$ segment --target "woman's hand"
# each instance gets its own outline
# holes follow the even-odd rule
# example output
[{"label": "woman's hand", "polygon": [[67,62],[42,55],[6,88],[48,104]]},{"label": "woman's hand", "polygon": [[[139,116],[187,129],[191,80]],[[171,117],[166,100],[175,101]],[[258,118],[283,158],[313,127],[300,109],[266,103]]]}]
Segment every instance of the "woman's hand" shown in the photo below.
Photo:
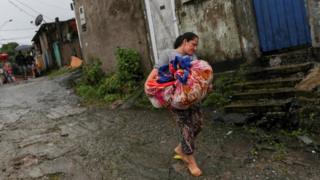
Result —
[{"label": "woman's hand", "polygon": [[158,70],[154,68],[150,73],[146,81],[146,82],[150,81],[150,80],[155,78],[157,76],[158,72]]}]

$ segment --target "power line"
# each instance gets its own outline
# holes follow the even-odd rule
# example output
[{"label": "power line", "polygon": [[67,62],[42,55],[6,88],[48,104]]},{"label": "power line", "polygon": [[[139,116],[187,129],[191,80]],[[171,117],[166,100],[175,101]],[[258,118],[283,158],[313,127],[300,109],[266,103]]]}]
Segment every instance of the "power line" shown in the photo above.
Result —
[{"label": "power line", "polygon": [[0,39],[0,41],[8,41],[15,40],[26,39],[30,39],[30,36],[25,36],[21,37],[9,38],[6,38]]},{"label": "power line", "polygon": [[[43,14],[42,13],[36,10],[30,6],[18,0],[15,1],[30,9],[35,12],[39,14]],[[44,15],[44,17],[45,17],[50,20],[53,21],[53,19],[49,18],[49,17]]]},{"label": "power line", "polygon": [[22,1],[17,0],[15,1],[23,5],[24,6],[25,6],[35,12],[39,14],[40,14],[42,13],[34,9],[28,5],[24,3],[20,2]]},{"label": "power line", "polygon": [[10,31],[22,31],[33,30],[37,30],[37,28],[23,28],[19,29],[6,29],[0,30],[1,31],[5,32]]},{"label": "power line", "polygon": [[16,4],[10,0],[8,0],[9,4],[10,2],[11,4],[22,12],[23,12],[29,16],[33,18],[35,18],[35,16],[27,12],[23,9],[21,8]]},{"label": "power line", "polygon": [[41,1],[38,1],[38,3],[42,5],[48,7],[46,6],[50,6],[61,10],[61,9],[68,10],[70,9],[60,6],[59,6],[45,2]]}]

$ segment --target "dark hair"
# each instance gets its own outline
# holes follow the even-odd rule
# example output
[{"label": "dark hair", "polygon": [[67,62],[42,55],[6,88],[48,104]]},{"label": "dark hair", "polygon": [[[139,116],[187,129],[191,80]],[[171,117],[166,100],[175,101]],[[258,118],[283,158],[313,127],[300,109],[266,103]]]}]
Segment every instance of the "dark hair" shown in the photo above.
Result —
[{"label": "dark hair", "polygon": [[174,49],[175,49],[181,46],[184,40],[190,41],[196,38],[198,38],[198,37],[195,33],[191,32],[187,32],[177,37],[174,43]]}]

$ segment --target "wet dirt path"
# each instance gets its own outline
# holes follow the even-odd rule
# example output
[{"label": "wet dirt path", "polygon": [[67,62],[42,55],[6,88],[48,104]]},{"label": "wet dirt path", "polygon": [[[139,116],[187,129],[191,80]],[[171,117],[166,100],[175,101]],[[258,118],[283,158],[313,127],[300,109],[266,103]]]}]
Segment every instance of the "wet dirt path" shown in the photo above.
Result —
[{"label": "wet dirt path", "polygon": [[[6,86],[0,87],[0,180],[13,179],[72,179],[76,180],[125,179],[193,179],[181,162],[172,159],[174,148],[178,141],[174,123],[169,112],[141,109],[113,110],[100,107],[85,107],[80,105],[80,100],[66,84],[67,75],[56,79],[41,78],[17,85]],[[277,152],[271,149],[262,150],[258,152],[254,152],[257,140],[241,128],[210,122],[210,109],[206,113],[205,128],[197,140],[198,150],[196,154],[200,166],[205,174],[198,179],[317,179],[320,174],[319,156],[306,149],[296,146],[286,150],[285,155],[277,159]]]}]

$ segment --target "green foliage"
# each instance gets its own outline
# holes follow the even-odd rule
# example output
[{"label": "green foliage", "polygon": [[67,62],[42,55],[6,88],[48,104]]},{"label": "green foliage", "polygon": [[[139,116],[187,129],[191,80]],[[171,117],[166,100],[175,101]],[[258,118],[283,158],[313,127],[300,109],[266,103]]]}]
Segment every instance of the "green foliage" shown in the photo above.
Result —
[{"label": "green foliage", "polygon": [[209,106],[217,108],[221,108],[230,103],[231,102],[231,98],[236,90],[234,86],[235,83],[240,83],[244,82],[244,75],[247,68],[247,65],[242,65],[238,71],[230,73],[225,73],[219,74],[217,78],[214,79],[213,85],[213,89],[212,93],[209,94],[205,100],[204,99],[203,105],[208,107]]},{"label": "green foliage", "polygon": [[203,103],[203,106],[207,107],[210,106],[221,107],[227,104],[228,104],[229,100],[226,98],[221,94],[216,92],[213,92],[209,94],[206,98]]},{"label": "green foliage", "polygon": [[93,86],[81,84],[76,87],[76,93],[81,96],[85,98],[86,99],[97,99],[97,97],[99,97],[97,93],[96,88]]},{"label": "green foliage", "polygon": [[300,128],[298,128],[298,129],[290,131],[286,130],[282,130],[279,132],[283,135],[291,137],[296,137],[301,136],[307,134],[307,131]]},{"label": "green foliage", "polygon": [[311,105],[307,105],[300,109],[298,114],[299,120],[299,127],[305,129],[306,129],[311,132],[319,132],[320,130],[320,120],[319,122],[320,117],[320,113],[318,104],[309,104]]},{"label": "green foliage", "polygon": [[293,140],[296,141],[296,136],[303,134],[304,132],[300,129],[296,131],[287,131],[283,130],[277,131],[279,130],[271,131],[265,131],[262,129],[255,127],[250,126],[246,126],[242,128],[244,128],[245,132],[249,133],[251,135],[252,139],[256,139],[256,142],[254,146],[249,153],[253,156],[257,156],[261,153],[259,152],[266,150],[271,151],[269,150],[273,151],[273,153],[271,159],[274,161],[281,161],[285,159],[287,154],[287,144]]},{"label": "green foliage", "polygon": [[106,94],[103,99],[106,103],[111,103],[119,99],[121,99],[121,95],[119,94]]},{"label": "green foliage", "polygon": [[0,49],[0,52],[5,53],[7,53],[9,56],[9,60],[10,62],[14,62],[16,52],[15,49],[19,44],[15,42],[11,42],[6,44],[5,45],[4,43]]},{"label": "green foliage", "polygon": [[74,71],[74,70],[67,67],[63,67],[57,70],[54,70],[49,72],[48,75],[49,78],[53,78],[64,74],[67,73]]},{"label": "green foliage", "polygon": [[117,48],[116,52],[117,64],[118,71],[116,72],[120,75],[119,76],[120,81],[124,82],[128,82],[132,81],[133,82],[137,82],[143,79],[143,74],[142,74],[140,62],[141,62],[141,58],[137,51],[133,50],[134,49]]},{"label": "green foliage", "polygon": [[4,43],[0,49],[0,52],[4,52],[10,54],[8,55],[13,56],[15,53],[15,49],[19,44],[15,42],[11,42],[6,44],[5,45]]},{"label": "green foliage", "polygon": [[249,152],[251,156],[256,158],[259,154],[258,149],[255,147],[252,148],[252,150],[251,148]]},{"label": "green foliage", "polygon": [[221,75],[213,81],[213,92],[209,94],[206,98],[203,103],[204,106],[213,106],[217,108],[220,108],[230,103],[232,95],[233,95],[234,91],[232,84],[241,80],[241,76],[240,76],[234,74],[230,75]]},{"label": "green foliage", "polygon": [[258,134],[258,130],[257,127],[245,127],[247,126],[244,127],[246,131],[247,131],[251,134],[253,135],[257,135]]},{"label": "green foliage", "polygon": [[101,68],[102,63],[101,62],[99,59],[92,58],[88,64],[84,64],[83,68],[82,66],[83,74],[83,82],[88,85],[95,85],[99,84],[102,79],[104,78],[105,74]]},{"label": "green foliage", "polygon": [[109,94],[118,93],[122,91],[121,87],[122,89],[121,83],[119,79],[118,74],[114,74],[110,76],[103,79],[100,84],[98,90],[98,94],[102,96],[106,95],[104,94]]},{"label": "green foliage", "polygon": [[287,153],[285,145],[282,143],[275,143],[273,144],[276,150],[275,154],[274,154],[272,159],[275,161],[280,161],[284,160]]},{"label": "green foliage", "polygon": [[124,99],[134,93],[141,84],[140,82],[143,78],[143,76],[140,64],[141,59],[137,51],[132,49],[128,49],[118,48],[116,52],[117,62],[117,72],[109,75],[104,74],[101,68],[102,63],[97,59],[91,59],[89,64],[85,64],[83,67],[83,75],[81,84],[79,84],[77,90],[78,94],[87,98],[96,99],[102,100],[107,103],[111,103],[115,101],[120,99]]}]

